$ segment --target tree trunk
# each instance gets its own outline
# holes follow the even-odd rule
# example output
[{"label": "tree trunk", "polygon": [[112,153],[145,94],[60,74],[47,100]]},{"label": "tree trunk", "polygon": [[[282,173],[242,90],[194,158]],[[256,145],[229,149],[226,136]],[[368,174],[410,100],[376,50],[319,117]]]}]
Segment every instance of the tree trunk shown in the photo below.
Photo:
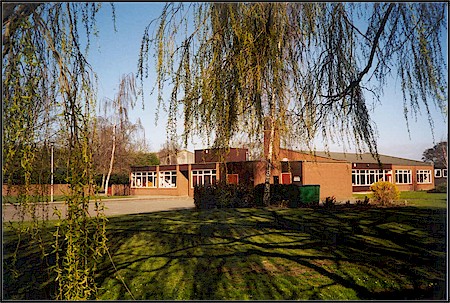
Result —
[{"label": "tree trunk", "polygon": [[106,176],[103,172],[102,177],[101,186],[101,190],[103,190],[104,192],[105,184],[105,178]]},{"label": "tree trunk", "polygon": [[444,166],[447,170],[448,166],[448,162],[447,147],[445,145],[441,145],[443,156],[444,162],[443,160],[444,164]]},{"label": "tree trunk", "polygon": [[114,159],[116,143],[116,125],[114,125],[113,128],[113,142],[111,156],[110,164],[109,169],[106,180],[105,185],[105,194],[108,195],[108,189],[110,177],[112,171]]},{"label": "tree trunk", "polygon": [[265,182],[263,199],[263,203],[265,206],[269,206],[270,202],[270,179],[272,164],[273,147],[275,130],[275,127],[273,111],[272,109],[271,114],[272,114],[270,118],[270,132],[269,141],[268,152],[266,160],[266,169]]}]

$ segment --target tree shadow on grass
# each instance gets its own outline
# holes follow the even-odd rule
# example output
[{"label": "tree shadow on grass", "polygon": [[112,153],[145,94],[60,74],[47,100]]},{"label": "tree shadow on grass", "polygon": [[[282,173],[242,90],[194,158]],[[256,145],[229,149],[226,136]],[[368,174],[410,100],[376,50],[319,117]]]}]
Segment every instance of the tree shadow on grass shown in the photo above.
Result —
[{"label": "tree shadow on grass", "polygon": [[236,209],[200,211],[190,210],[169,211],[144,214],[136,214],[110,218],[107,233],[114,266],[106,255],[98,271],[97,283],[102,286],[101,299],[128,299],[132,298],[118,277],[122,277],[136,300],[179,299],[193,300],[238,299],[270,300],[275,299],[364,299],[369,300],[444,299],[446,286],[445,276],[446,220],[445,210],[436,210],[408,207],[397,208],[343,209]]},{"label": "tree shadow on grass", "polygon": [[[37,243],[31,239],[30,235],[22,235],[21,244],[17,261],[14,265],[12,254],[16,248],[15,243],[12,239],[17,238],[13,232],[9,231],[3,233],[3,286],[2,295],[4,300],[51,300],[57,289],[57,284],[55,281],[56,274],[48,270],[49,266],[53,266],[55,263],[54,253],[52,255],[49,247],[46,248],[47,257],[43,258]],[[43,236],[44,240],[50,243],[50,238],[52,237],[52,233],[50,229],[46,229]]]}]

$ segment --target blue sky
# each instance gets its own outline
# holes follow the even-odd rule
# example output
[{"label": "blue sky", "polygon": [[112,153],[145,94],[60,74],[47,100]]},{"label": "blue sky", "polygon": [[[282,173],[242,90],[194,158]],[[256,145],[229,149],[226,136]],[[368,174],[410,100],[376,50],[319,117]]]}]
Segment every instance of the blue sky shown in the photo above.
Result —
[{"label": "blue sky", "polygon": [[[159,15],[164,3],[140,3],[124,2],[122,3],[115,3],[117,32],[114,32],[111,10],[108,4],[104,3],[98,15],[97,24],[99,32],[99,37],[92,40],[88,59],[98,76],[98,101],[107,98],[113,98],[117,92],[120,77],[124,74],[137,73],[137,65],[142,36],[148,23]],[[403,103],[402,94],[399,85],[395,85],[398,81],[394,78],[384,90],[384,94],[381,98],[381,104],[377,104],[373,110],[372,117],[377,126],[378,134],[379,153],[383,154],[420,160],[424,150],[434,145],[431,131],[425,109],[421,107],[421,112],[416,121],[412,116],[409,121],[410,129],[409,135],[403,113]],[[140,99],[130,116],[133,121],[140,119],[145,129],[145,135],[151,151],[158,151],[166,139],[166,128],[167,114],[161,109],[158,122],[155,127],[156,96],[150,95],[150,91],[154,84],[155,78],[150,68],[149,78],[144,81],[144,110]],[[436,142],[447,140],[448,128],[448,118],[441,113],[437,107],[432,104],[430,108],[435,127],[435,138]],[[188,144],[188,150],[206,148],[199,139]],[[336,145],[330,145],[330,151],[342,152],[344,147]],[[444,40],[443,47],[448,63],[447,45],[448,41]],[[324,146],[318,141],[316,145],[319,151]],[[151,67],[154,61],[153,57],[149,57],[149,62]],[[354,152],[354,147],[349,147],[346,152]]]}]

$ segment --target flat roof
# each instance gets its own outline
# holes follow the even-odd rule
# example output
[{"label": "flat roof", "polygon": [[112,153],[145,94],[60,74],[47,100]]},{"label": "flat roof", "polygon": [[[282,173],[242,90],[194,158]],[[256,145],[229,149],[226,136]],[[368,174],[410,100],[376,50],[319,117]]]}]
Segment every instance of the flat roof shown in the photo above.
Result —
[{"label": "flat roof", "polygon": [[[369,153],[364,153],[360,154],[354,153],[327,152],[322,151],[318,152],[317,151],[313,154],[324,157],[329,157],[333,159],[340,160],[345,160],[349,161],[353,163],[361,163],[378,164],[377,160]],[[404,165],[407,166],[432,166],[432,163],[414,160],[397,157],[386,155],[379,154],[379,157],[382,164]]]}]

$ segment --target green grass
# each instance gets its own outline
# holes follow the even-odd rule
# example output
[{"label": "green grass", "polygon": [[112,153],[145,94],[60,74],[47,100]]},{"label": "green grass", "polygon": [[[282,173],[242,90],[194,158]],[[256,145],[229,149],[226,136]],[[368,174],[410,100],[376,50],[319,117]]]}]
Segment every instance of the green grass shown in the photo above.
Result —
[{"label": "green grass", "polygon": [[[150,213],[111,217],[108,224],[109,248],[118,273],[106,256],[100,266],[96,282],[101,286],[100,299],[107,300],[182,300],[246,299],[251,300],[359,300],[384,299],[388,300],[419,299],[443,299],[445,295],[446,245],[446,208],[408,207],[390,208],[282,209],[237,209],[201,211],[185,210]],[[13,234],[5,230],[4,239],[4,299],[49,299],[54,287],[51,276],[43,274],[37,250],[30,242],[22,251],[18,263],[23,274],[14,279],[10,270]],[[124,279],[133,296],[127,292],[120,278]],[[51,238],[51,229],[44,236]]]},{"label": "green grass", "polygon": [[[408,205],[420,207],[426,207],[447,208],[447,193],[428,193],[425,191],[404,191],[400,193],[400,197],[398,202],[401,203],[406,200]],[[363,200],[365,196],[371,198],[373,194],[369,193],[370,194],[353,194],[354,198]]]}]

